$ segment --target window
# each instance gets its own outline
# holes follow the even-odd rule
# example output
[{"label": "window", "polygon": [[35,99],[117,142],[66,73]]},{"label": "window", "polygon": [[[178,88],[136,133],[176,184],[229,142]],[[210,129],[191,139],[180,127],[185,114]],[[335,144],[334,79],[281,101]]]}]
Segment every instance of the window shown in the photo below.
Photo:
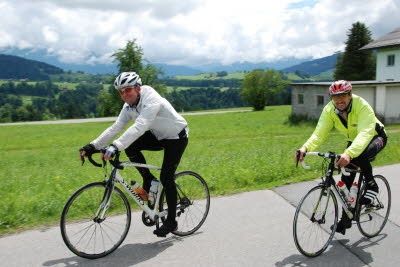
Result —
[{"label": "window", "polygon": [[324,96],[322,95],[317,95],[317,105],[319,106],[324,105]]},{"label": "window", "polygon": [[304,104],[304,95],[302,94],[298,94],[298,104]]},{"label": "window", "polygon": [[387,66],[394,66],[395,64],[395,55],[388,55],[387,58]]}]

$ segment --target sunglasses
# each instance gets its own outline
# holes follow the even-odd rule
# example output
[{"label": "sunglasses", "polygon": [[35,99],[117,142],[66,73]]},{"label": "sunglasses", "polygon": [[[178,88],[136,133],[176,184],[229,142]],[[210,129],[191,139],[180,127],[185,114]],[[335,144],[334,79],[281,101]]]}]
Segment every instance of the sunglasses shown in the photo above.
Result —
[{"label": "sunglasses", "polygon": [[119,90],[120,95],[121,94],[129,93],[133,90],[134,90],[135,87],[126,87]]}]

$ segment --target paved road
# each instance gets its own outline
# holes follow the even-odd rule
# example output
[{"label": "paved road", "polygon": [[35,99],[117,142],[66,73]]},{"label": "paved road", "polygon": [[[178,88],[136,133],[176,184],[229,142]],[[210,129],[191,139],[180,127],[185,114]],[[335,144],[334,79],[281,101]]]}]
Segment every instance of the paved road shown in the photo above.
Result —
[{"label": "paved road", "polygon": [[400,200],[400,181],[396,176],[400,169],[400,164],[379,168],[375,171],[388,177],[391,184],[393,203],[390,220],[380,236],[369,240],[362,237],[355,226],[344,236],[338,235],[326,252],[319,257],[310,259],[303,256],[296,250],[292,236],[292,222],[296,204],[304,193],[316,183],[316,181],[301,183],[277,188],[273,190],[261,190],[224,197],[213,198],[209,215],[203,227],[194,235],[184,238],[172,236],[165,238],[158,238],[153,235],[151,229],[145,227],[140,221],[140,213],[133,213],[132,226],[127,238],[118,250],[105,258],[96,260],[88,260],[80,258],[68,251],[61,238],[58,227],[24,232],[20,234],[0,238],[0,266],[116,266],[120,267],[133,266],[295,266],[400,266],[400,255],[398,251],[400,244],[400,209],[398,204]]}]

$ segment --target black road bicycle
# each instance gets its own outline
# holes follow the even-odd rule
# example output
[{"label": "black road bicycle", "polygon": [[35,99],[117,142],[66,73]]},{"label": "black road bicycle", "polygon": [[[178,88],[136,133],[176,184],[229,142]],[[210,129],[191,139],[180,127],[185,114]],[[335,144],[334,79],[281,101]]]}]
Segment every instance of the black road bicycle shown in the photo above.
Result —
[{"label": "black road bicycle", "polygon": [[[355,172],[359,173],[358,184],[358,190],[355,207],[353,208],[340,193],[333,176],[335,169],[335,162],[341,156],[332,152],[323,153],[319,152],[307,152],[306,155],[312,155],[322,157],[324,162],[322,169],[324,174],[321,178],[321,183],[310,190],[300,201],[295,212],[293,224],[293,235],[296,247],[304,255],[310,257],[316,257],[325,251],[332,240],[334,236],[338,221],[338,200],[349,218],[354,220],[361,234],[369,238],[376,236],[381,232],[387,222],[391,206],[391,192],[389,184],[385,177],[381,175],[375,175],[374,178],[379,188],[379,193],[373,203],[366,205],[360,205],[360,200],[365,190],[365,183],[363,173],[358,169],[355,170],[346,168],[342,168],[343,173]],[[310,168],[303,163],[304,168]]]}]

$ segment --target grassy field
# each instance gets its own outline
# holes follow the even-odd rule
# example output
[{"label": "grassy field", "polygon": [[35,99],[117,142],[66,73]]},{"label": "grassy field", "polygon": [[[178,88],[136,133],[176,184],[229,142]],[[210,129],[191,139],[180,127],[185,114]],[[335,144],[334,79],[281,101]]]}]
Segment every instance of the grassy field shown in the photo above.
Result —
[{"label": "grassy field", "polygon": [[[291,127],[286,121],[291,109],[288,105],[278,107],[269,107],[264,111],[191,116],[185,116],[190,126],[190,141],[178,170],[192,170],[201,174],[207,181],[213,196],[229,194],[245,191],[263,189],[314,178],[319,175],[320,160],[311,158],[309,163],[314,167],[312,171],[295,168],[293,162],[293,153],[307,138],[313,131],[314,126],[307,123]],[[4,126],[0,127],[0,150],[4,158],[0,163],[0,234],[10,233],[39,226],[56,225],[65,202],[72,193],[85,184],[103,179],[104,174],[100,168],[94,168],[89,163],[81,167],[77,152],[78,148],[95,137],[111,123],[86,123],[79,124]],[[380,155],[374,164],[379,165],[398,163],[400,158],[400,125],[388,126],[389,145]],[[330,141],[320,149],[340,151],[346,143],[334,132]],[[146,152],[148,162],[160,166],[162,159],[162,152]],[[135,170],[122,171],[129,178],[140,181],[141,179]]]}]

